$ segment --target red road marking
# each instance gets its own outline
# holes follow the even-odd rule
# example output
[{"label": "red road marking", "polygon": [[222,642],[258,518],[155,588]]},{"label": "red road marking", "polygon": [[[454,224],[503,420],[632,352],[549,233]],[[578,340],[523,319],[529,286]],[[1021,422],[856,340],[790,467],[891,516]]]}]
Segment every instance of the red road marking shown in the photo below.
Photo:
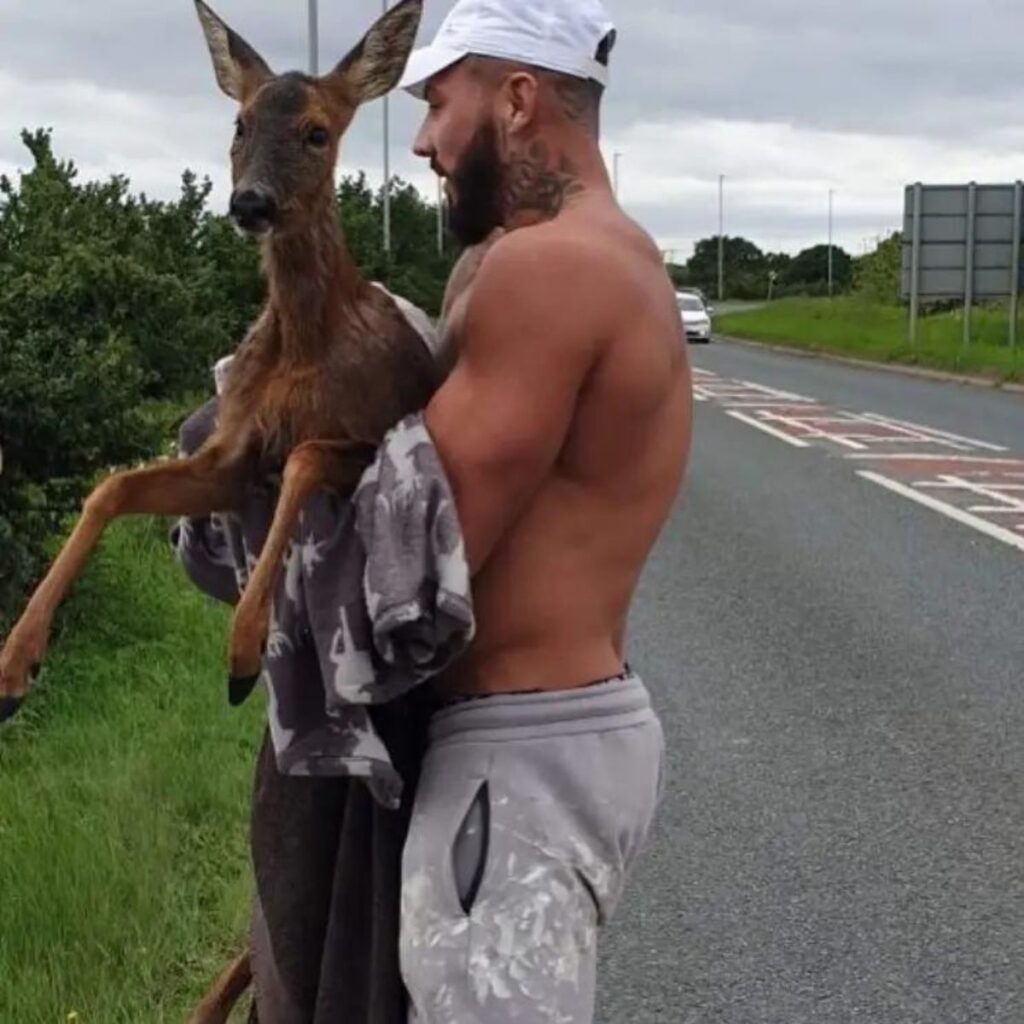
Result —
[{"label": "red road marking", "polygon": [[949,516],[1020,547],[1013,537],[1024,532],[1024,459],[986,454],[1005,450],[997,446],[924,426],[868,413],[859,414],[831,408],[813,399],[743,381],[729,380],[703,370],[694,384],[698,400],[715,402],[740,421],[803,448],[812,443],[846,449],[846,458],[858,460],[861,474]]}]

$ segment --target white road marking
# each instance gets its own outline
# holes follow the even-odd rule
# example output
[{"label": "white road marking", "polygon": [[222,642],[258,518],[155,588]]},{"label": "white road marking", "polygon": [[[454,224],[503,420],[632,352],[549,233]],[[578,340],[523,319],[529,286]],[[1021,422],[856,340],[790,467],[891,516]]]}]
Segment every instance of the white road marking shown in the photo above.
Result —
[{"label": "white road marking", "polygon": [[1024,502],[1008,493],[1004,493],[1004,489],[998,484],[992,487],[986,486],[982,483],[952,475],[942,475],[938,481],[932,482],[925,482],[919,485],[926,488],[939,489],[950,489],[964,491],[990,500],[999,503],[998,507],[1004,510],[1024,514]]},{"label": "white road marking", "polygon": [[816,424],[837,424],[846,423],[850,421],[827,417],[813,416],[809,417],[797,415],[781,415],[769,413],[765,415],[766,420],[784,424],[794,429],[804,429],[803,438],[827,440],[858,451],[864,451],[866,446],[850,439],[845,435],[831,433]]},{"label": "white road marking", "polygon": [[[959,482],[959,478],[942,478],[953,482],[940,482],[933,480],[914,481],[914,486],[925,489],[948,490],[964,489],[965,485]],[[1024,485],[1007,485],[999,484],[993,489],[1001,493],[1017,491],[1024,491]],[[1010,494],[1006,493],[1004,497],[1011,498]],[[975,490],[973,486],[966,489]],[[980,490],[976,493],[987,493]]]},{"label": "white road marking", "polygon": [[774,409],[778,408],[791,409],[794,403],[791,401],[765,401],[755,396],[753,400],[741,400],[737,398],[730,398],[722,402],[722,407],[727,409],[732,408],[739,408]]},{"label": "white road marking", "polygon": [[726,410],[727,415],[748,425],[764,432],[797,448],[806,448],[810,447],[806,442],[790,436],[764,423],[735,410]]},{"label": "white road marking", "polygon": [[[925,453],[914,453],[875,453],[847,455],[845,458],[854,460],[937,461],[955,463],[965,462],[974,464],[981,463],[994,466],[1007,465],[1019,465],[1021,460],[1010,458],[1001,458]],[[1009,473],[1011,477],[1019,474]]]},{"label": "white road marking", "polygon": [[1024,536],[1020,536],[1012,531],[995,525],[967,512],[884,476],[869,471],[858,471],[857,475],[865,479],[973,529],[991,538],[1002,542],[1024,552]]},{"label": "white road marking", "polygon": [[737,382],[746,387],[762,393],[769,394],[773,397],[778,398],[787,398],[792,401],[800,403],[807,402],[815,402],[816,400],[798,394],[777,389],[747,381],[741,381]]},{"label": "white road marking", "polygon": [[893,425],[928,436],[942,438],[983,449],[998,452],[1006,452],[1010,450],[1003,446],[996,445],[959,435],[877,414],[869,413],[862,413],[864,419],[888,425]]},{"label": "white road marking", "polygon": [[868,447],[844,435],[832,434],[818,430],[813,435],[809,435],[821,440],[832,442],[846,448],[856,451],[865,451]]},{"label": "white road marking", "polygon": [[[725,378],[711,372],[696,370],[694,391],[697,402],[714,402],[730,417],[793,447],[807,449],[816,442],[841,446],[851,450],[846,459],[891,460],[916,460],[991,466],[994,474],[1003,466],[1019,469],[1021,460],[970,454],[974,452],[1009,453],[1007,447],[875,413],[855,413],[822,405],[817,399],[741,379]],[[963,517],[977,530],[999,534],[999,539],[1016,544],[1017,535],[985,522],[971,514],[876,474],[859,473],[866,478],[887,487],[954,518]],[[1021,503],[1008,491],[1019,489],[1011,485],[989,489],[958,477],[942,476],[941,482],[921,481],[920,488],[967,490],[996,503],[993,510],[1016,510]],[[937,445],[963,454],[951,454],[875,451],[875,446]],[[989,511],[987,504],[971,511]],[[881,427],[882,435],[873,433]],[[1018,475],[1007,470],[1006,475]]]}]

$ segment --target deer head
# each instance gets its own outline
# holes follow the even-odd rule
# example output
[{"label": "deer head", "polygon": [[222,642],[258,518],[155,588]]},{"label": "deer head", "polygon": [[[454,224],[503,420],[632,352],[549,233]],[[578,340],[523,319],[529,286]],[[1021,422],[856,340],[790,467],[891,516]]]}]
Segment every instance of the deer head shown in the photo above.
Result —
[{"label": "deer head", "polygon": [[229,212],[239,228],[249,234],[288,233],[299,230],[334,197],[334,173],[340,141],[360,105],[384,95],[396,86],[410,54],[422,14],[422,0],[403,0],[378,20],[355,48],[329,73],[317,78],[297,72],[275,75],[259,54],[229,27],[201,0],[195,0],[221,90],[240,104],[231,151],[233,191]]}]

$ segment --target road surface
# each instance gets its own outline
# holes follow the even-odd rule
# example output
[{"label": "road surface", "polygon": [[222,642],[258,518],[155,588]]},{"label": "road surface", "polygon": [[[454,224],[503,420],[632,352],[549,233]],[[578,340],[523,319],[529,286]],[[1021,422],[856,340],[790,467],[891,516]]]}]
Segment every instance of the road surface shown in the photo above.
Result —
[{"label": "road surface", "polygon": [[652,842],[604,944],[598,1018],[601,1024],[1018,1024],[1024,1020],[1024,396],[788,356],[735,344],[689,349],[697,371],[696,439],[687,488],[646,575],[633,619],[631,656],[649,681],[665,723],[669,749],[669,787]]}]

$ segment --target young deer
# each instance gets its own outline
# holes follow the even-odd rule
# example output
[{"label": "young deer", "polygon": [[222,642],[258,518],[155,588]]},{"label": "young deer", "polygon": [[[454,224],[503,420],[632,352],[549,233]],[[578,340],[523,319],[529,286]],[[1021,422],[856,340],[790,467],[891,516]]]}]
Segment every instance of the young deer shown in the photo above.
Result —
[{"label": "young deer", "polygon": [[110,476],[87,499],[80,521],[0,652],[0,722],[16,712],[44,655],[54,615],[111,519],[131,514],[197,517],[238,508],[248,483],[273,472],[283,474],[280,494],[270,534],[235,614],[229,653],[232,701],[239,702],[251,692],[260,671],[275,584],[302,504],[317,489],[351,490],[389,427],[426,404],[439,381],[434,361],[390,296],[361,278],[337,224],[334,181],[339,142],[359,106],[390,91],[400,78],[418,30],[423,0],[402,0],[374,25],[349,55],[330,74],[317,78],[294,72],[276,76],[261,57],[201,1],[195,0],[221,89],[240,104],[232,155],[233,185],[231,215],[241,230],[260,239],[269,293],[268,303],[241,346],[230,369],[214,435],[194,457]]}]

